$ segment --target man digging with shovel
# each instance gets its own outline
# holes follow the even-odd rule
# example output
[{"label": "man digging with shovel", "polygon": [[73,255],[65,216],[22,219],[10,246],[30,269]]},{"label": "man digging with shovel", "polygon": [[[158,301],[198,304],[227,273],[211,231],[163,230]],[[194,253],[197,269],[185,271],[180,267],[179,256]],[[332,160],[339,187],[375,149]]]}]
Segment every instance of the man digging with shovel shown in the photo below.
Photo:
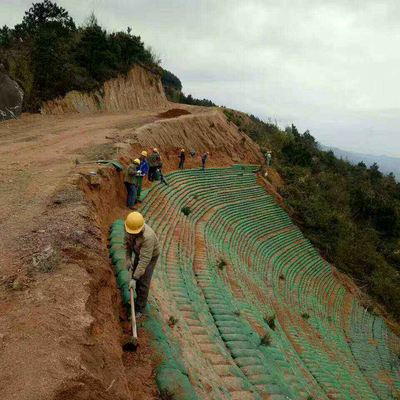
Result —
[{"label": "man digging with shovel", "polygon": [[136,296],[135,305],[131,304],[132,310],[135,309],[135,318],[140,318],[144,313],[147,303],[152,275],[158,259],[160,252],[158,239],[151,227],[146,224],[142,215],[138,212],[130,212],[126,218],[125,223],[125,229],[126,233],[125,238],[129,267],[132,273],[132,278],[129,287],[132,295],[136,289]]}]

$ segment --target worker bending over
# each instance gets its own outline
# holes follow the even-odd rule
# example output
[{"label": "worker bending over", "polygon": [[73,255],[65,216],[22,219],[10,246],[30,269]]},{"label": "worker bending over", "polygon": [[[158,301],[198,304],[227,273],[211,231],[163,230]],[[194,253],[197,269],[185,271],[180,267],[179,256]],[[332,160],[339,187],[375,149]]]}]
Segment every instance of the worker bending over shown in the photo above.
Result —
[{"label": "worker bending over", "polygon": [[136,289],[135,309],[136,317],[141,317],[145,310],[149,293],[150,285],[154,269],[156,265],[160,252],[158,239],[151,227],[146,224],[142,215],[138,212],[132,212],[126,217],[125,224],[125,229],[126,233],[125,238],[129,268],[132,273],[132,278],[130,282],[130,288]]},{"label": "worker bending over", "polygon": [[136,201],[138,185],[138,171],[140,163],[140,159],[135,159],[129,164],[125,172],[124,181],[125,186],[127,191],[127,204],[126,202],[128,208],[133,209]]}]

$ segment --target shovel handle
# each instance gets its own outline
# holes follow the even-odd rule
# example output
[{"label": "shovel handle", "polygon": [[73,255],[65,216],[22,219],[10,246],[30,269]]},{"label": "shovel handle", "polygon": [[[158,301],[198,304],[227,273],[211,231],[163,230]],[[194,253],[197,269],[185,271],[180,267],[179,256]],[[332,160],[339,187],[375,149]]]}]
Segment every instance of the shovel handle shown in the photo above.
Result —
[{"label": "shovel handle", "polygon": [[134,339],[137,339],[137,330],[135,313],[134,298],[133,292],[133,288],[130,288],[130,294],[131,312],[132,331],[132,335]]}]

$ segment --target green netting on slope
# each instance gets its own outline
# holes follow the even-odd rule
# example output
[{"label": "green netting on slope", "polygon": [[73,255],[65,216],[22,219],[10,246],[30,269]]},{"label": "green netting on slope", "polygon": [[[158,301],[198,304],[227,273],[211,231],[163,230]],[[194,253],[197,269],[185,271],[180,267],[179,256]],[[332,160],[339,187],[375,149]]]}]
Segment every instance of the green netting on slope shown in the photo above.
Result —
[{"label": "green netting on slope", "polygon": [[[251,190],[250,184],[255,185],[255,178],[245,171],[241,174],[236,172],[241,168],[235,167],[228,169],[210,169],[206,175],[193,170],[171,173],[169,177],[170,187],[150,192],[146,206],[151,219],[151,211],[161,196],[177,208],[190,202],[193,210],[188,219],[194,223],[212,207],[222,207],[220,214],[211,220],[212,227],[209,236],[219,227],[221,236],[213,238],[218,252],[229,255],[238,275],[244,270],[250,273],[255,284],[267,292],[272,291],[264,284],[266,278],[273,283],[272,294],[283,308],[290,306],[288,320],[292,326],[276,335],[287,355],[293,354],[293,344],[302,348],[299,361],[293,364],[293,368],[307,368],[311,374],[311,378],[317,381],[329,395],[338,398],[376,398],[370,387],[371,383],[363,378],[364,368],[358,365],[348,344],[348,340],[341,325],[343,318],[340,314],[344,302],[345,290],[333,280],[329,265],[322,260],[308,242],[302,238],[298,231],[283,231],[291,226],[289,219],[285,224],[281,224],[287,217],[279,207],[275,206],[270,207],[265,201],[265,213],[263,204],[248,207],[243,214],[238,208],[226,207],[226,203],[237,201],[253,201],[248,194]],[[308,325],[314,334],[325,338],[328,348],[319,349],[320,344],[314,344],[314,337],[297,328],[302,313],[309,314]],[[383,349],[387,349],[383,340],[378,339],[383,350],[374,351],[370,357],[365,353],[378,370],[388,367],[388,356]],[[260,310],[266,305],[255,302],[250,305],[243,302],[242,307],[248,310],[255,317],[261,320]],[[392,398],[388,390],[379,390],[380,383],[373,389],[383,398]],[[162,210],[153,220],[165,218]],[[172,216],[176,219],[181,217],[177,211]],[[297,315],[292,311],[293,307],[298,308]],[[283,275],[282,285],[278,282]],[[269,310],[274,305],[268,304]],[[271,236],[265,239],[266,233]],[[243,225],[244,220],[249,222]]]},{"label": "green netting on slope", "polygon": [[[162,361],[157,367],[156,374],[156,382],[161,394],[164,398],[180,400],[196,400],[197,396],[190,382],[185,368],[182,362],[179,361],[179,353],[177,344],[170,341],[164,332],[161,324],[158,319],[156,311],[149,306],[149,315],[144,324],[145,328],[152,334],[152,342],[157,352],[161,355]],[[116,282],[121,291],[121,297],[124,305],[129,307],[130,303],[129,282],[130,275],[126,267],[126,252],[122,244],[125,235],[124,228],[124,224],[122,220],[117,220],[110,226],[110,246],[109,253],[113,263],[116,274]],[[117,244],[112,242],[118,239]]]}]

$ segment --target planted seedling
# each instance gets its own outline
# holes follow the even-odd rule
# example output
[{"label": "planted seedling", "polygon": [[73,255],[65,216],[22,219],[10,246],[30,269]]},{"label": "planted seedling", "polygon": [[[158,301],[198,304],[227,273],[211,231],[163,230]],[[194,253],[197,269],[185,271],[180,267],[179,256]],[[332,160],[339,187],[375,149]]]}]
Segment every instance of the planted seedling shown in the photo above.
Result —
[{"label": "planted seedling", "polygon": [[275,326],[275,321],[276,317],[275,314],[271,314],[273,315],[266,315],[264,319],[265,321],[272,330],[275,330],[276,324]]},{"label": "planted seedling", "polygon": [[280,274],[279,277],[280,280],[285,280],[285,276],[282,274]]},{"label": "planted seedling", "polygon": [[188,216],[191,212],[192,211],[190,207],[189,206],[185,206],[181,208],[181,212],[186,216]]},{"label": "planted seedling", "polygon": [[241,313],[240,310],[235,310],[234,313],[236,316],[240,316]]},{"label": "planted seedling", "polygon": [[226,261],[223,259],[219,259],[217,262],[217,266],[219,270],[223,270],[226,265],[227,265]]},{"label": "planted seedling", "polygon": [[310,317],[311,316],[307,313],[303,313],[301,316],[303,317],[301,318],[308,320]]},{"label": "planted seedling", "polygon": [[263,346],[270,346],[271,344],[271,340],[272,342],[270,334],[267,331],[261,339],[261,343],[259,343]]},{"label": "planted seedling", "polygon": [[172,316],[170,316],[168,320],[168,325],[172,328],[177,324],[178,320],[176,317]]}]

